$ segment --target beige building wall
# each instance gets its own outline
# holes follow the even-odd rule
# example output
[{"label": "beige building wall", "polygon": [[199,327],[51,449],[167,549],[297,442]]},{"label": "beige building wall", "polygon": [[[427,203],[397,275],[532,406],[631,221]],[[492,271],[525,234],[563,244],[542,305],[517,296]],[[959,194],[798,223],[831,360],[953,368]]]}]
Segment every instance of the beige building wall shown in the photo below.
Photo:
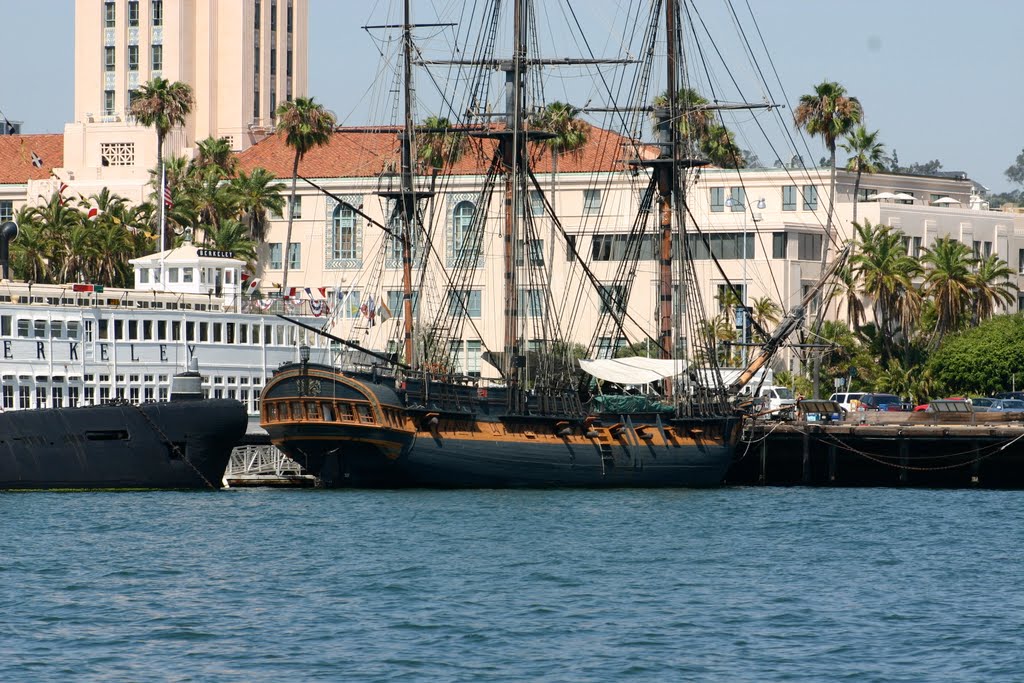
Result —
[{"label": "beige building wall", "polygon": [[195,107],[184,127],[171,133],[165,141],[164,155],[193,155],[196,142],[212,136],[227,138],[235,150],[244,150],[273,131],[273,106],[307,93],[307,0],[75,0],[75,72],[74,121],[66,123],[64,168],[57,173],[88,195],[105,186],[135,202],[147,196],[148,170],[156,164],[156,135],[152,129],[139,126],[128,115],[131,93],[154,76],[190,84],[195,92]]}]

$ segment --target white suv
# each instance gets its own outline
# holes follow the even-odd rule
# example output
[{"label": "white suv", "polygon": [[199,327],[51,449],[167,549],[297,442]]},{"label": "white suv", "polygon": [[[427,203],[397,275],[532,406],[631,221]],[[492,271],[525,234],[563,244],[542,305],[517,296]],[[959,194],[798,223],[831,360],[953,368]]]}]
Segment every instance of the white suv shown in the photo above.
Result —
[{"label": "white suv", "polygon": [[859,401],[865,392],[849,392],[847,393],[835,393],[830,396],[829,400],[839,403],[842,408],[848,412],[855,410],[855,406],[852,405],[854,401]]}]

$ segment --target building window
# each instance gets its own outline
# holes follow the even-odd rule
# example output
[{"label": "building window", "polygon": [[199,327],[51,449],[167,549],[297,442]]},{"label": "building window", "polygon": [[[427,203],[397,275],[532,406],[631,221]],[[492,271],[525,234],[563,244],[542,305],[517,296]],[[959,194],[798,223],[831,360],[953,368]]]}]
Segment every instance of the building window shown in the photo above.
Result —
[{"label": "building window", "polygon": [[623,234],[607,235],[595,234],[592,241],[592,261],[613,261],[634,260],[656,260],[656,243],[653,235],[644,235],[640,240],[638,248],[636,238]]},{"label": "building window", "polygon": [[589,214],[599,212],[601,208],[601,189],[584,189],[584,213]]},{"label": "building window", "polygon": [[13,200],[0,200],[0,223],[1,223],[13,220],[14,213],[13,208]]},{"label": "building window", "polygon": [[[404,316],[404,303],[403,292],[400,290],[389,290],[387,293],[387,304],[393,316]],[[411,301],[414,316],[418,313],[419,292],[412,292]]]},{"label": "building window", "polygon": [[624,311],[626,302],[626,289],[625,285],[613,284],[601,284],[599,292],[600,298],[600,310],[601,314],[608,313],[620,314]]},{"label": "building window", "polygon": [[724,187],[712,187],[710,190],[710,194],[711,212],[723,212],[725,206]]},{"label": "building window", "polygon": [[255,0],[254,7],[254,30],[259,31],[261,23],[261,0]]},{"label": "building window", "polygon": [[543,317],[543,290],[539,289],[520,289],[518,295],[519,314],[530,317]]},{"label": "building window", "polygon": [[577,236],[572,234],[565,234],[566,246],[566,261],[570,262],[575,261],[577,250]]},{"label": "building window", "polygon": [[163,0],[153,0],[151,5],[152,23],[153,27],[159,27],[163,25]]},{"label": "building window", "polygon": [[773,259],[785,259],[787,256],[787,232],[775,232],[772,237],[773,241],[772,245],[773,255]]},{"label": "building window", "polygon": [[475,207],[473,203],[468,201],[462,201],[457,204],[453,211],[453,226],[451,243],[452,255],[455,262],[462,265],[475,265],[479,255],[479,237],[473,229],[475,213]]},{"label": "building window", "polygon": [[271,31],[276,31],[277,25],[277,4],[276,0],[271,0],[270,8],[271,20]]},{"label": "building window", "polygon": [[114,114],[115,100],[115,91],[111,90],[104,90],[104,107],[103,114],[106,116],[110,116]]},{"label": "building window", "polygon": [[[1018,271],[1020,274],[1024,274],[1024,249],[1018,249]],[[2,206],[3,202],[0,202],[0,220],[3,220],[2,215],[3,208]]]},{"label": "building window", "polygon": [[731,187],[730,190],[730,197],[727,203],[730,207],[731,212],[742,212],[745,208],[745,192],[744,188]]},{"label": "building window", "polygon": [[693,260],[707,260],[713,256],[721,260],[732,259],[755,258],[755,242],[753,232],[739,233],[723,232],[725,233],[707,233],[703,235],[687,235],[688,250]]},{"label": "building window", "polygon": [[116,24],[115,19],[115,2],[107,2],[104,4],[104,8],[105,28],[114,28]]},{"label": "building window", "polygon": [[301,219],[302,215],[302,198],[300,195],[296,195],[294,203],[291,206],[292,209],[291,214],[292,219]]},{"label": "building window", "polygon": [[292,0],[287,0],[286,19],[286,29],[289,34],[293,31],[293,4]]},{"label": "building window", "polygon": [[523,240],[518,240],[516,259],[516,265],[520,266],[524,265],[524,255],[529,251],[529,266],[544,266],[544,244],[543,240],[537,239],[527,241]]},{"label": "building window", "polygon": [[283,268],[282,247],[281,243],[269,243],[270,267],[272,269],[278,270]]},{"label": "building window", "polygon": [[127,55],[128,69],[131,71],[137,71],[139,68],[139,45],[129,45],[127,49]]},{"label": "building window", "polygon": [[131,27],[139,27],[139,4],[138,0],[129,0],[128,5],[128,25]]},{"label": "building window", "polygon": [[455,290],[448,292],[447,304],[448,315],[452,317],[458,317],[464,315],[474,318],[480,318],[482,315],[482,294],[481,290]]},{"label": "building window", "polygon": [[797,186],[784,186],[782,189],[782,211],[797,211]]},{"label": "building window", "polygon": [[475,377],[480,377],[480,364],[482,349],[482,342],[478,340],[466,340],[466,374]]},{"label": "building window", "polygon": [[153,45],[151,49],[152,53],[152,71],[162,71],[163,65],[162,63],[163,57],[162,45]]},{"label": "building window", "polygon": [[973,259],[980,259],[981,253],[981,241],[973,241],[972,244]]},{"label": "building window", "polygon": [[289,255],[289,269],[301,269],[301,243],[290,243],[288,251]]},{"label": "building window", "polygon": [[354,319],[360,317],[361,313],[360,308],[362,304],[360,297],[360,290],[356,289],[339,291],[338,295],[339,307],[339,315],[343,318]]},{"label": "building window", "polygon": [[536,190],[531,190],[529,195],[530,199],[530,212],[532,216],[542,216],[544,213],[544,201],[542,193]]},{"label": "building window", "polygon": [[114,71],[116,66],[115,47],[111,46],[104,47],[104,57],[105,71],[110,72]]},{"label": "building window", "polygon": [[818,206],[818,194],[816,186],[810,185],[808,186],[803,186],[803,210],[817,210]]},{"label": "building window", "polygon": [[823,235],[807,233],[798,233],[798,259],[806,261],[819,261],[821,257],[821,253],[823,241]]},{"label": "building window", "polygon": [[358,257],[357,252],[356,216],[352,209],[346,206],[339,205],[334,211],[333,218],[333,234],[331,259],[354,259]]}]

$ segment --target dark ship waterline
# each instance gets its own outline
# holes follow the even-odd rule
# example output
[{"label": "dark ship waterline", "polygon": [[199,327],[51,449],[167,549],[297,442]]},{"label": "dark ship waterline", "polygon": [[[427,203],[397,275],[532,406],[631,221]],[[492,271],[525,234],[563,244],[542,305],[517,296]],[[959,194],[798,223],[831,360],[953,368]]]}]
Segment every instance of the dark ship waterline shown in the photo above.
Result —
[{"label": "dark ship waterline", "polygon": [[275,444],[327,487],[539,488],[544,487],[719,487],[731,462],[739,419],[642,419],[639,415],[623,416],[621,421],[593,416],[570,419],[540,415],[506,415],[504,391],[492,389],[484,396],[473,386],[454,388],[450,383],[407,380],[404,391],[399,391],[390,377],[349,377],[323,365],[282,367],[263,391],[263,424]]},{"label": "dark ship waterline", "polygon": [[231,451],[245,433],[247,416],[242,403],[229,399],[198,399],[136,405],[116,404],[70,408],[13,411],[0,414],[0,489],[219,489]]}]

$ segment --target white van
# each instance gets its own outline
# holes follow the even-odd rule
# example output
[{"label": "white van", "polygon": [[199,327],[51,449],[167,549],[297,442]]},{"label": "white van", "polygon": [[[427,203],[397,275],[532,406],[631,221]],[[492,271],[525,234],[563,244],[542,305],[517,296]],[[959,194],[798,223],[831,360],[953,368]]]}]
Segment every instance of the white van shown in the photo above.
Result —
[{"label": "white van", "polygon": [[841,392],[832,394],[828,399],[837,403],[848,412],[854,411],[861,398],[867,392]]},{"label": "white van", "polygon": [[741,397],[751,397],[751,390],[755,392],[752,397],[759,405],[757,412],[773,411],[773,416],[781,416],[796,407],[796,398],[793,393],[788,387],[766,384],[759,387],[748,385],[741,392]]}]

